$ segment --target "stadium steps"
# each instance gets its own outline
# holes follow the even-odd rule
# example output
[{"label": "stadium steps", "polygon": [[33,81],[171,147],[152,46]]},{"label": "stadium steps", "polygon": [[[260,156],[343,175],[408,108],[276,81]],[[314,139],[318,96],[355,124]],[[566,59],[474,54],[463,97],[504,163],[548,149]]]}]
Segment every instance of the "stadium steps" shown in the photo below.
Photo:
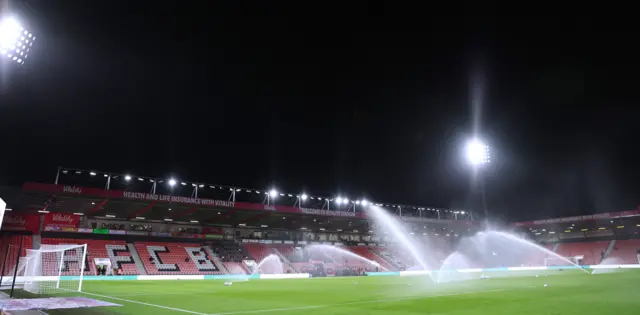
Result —
[{"label": "stadium steps", "polygon": [[273,253],[280,257],[280,258],[284,263],[287,268],[288,269],[284,271],[286,271],[295,273],[296,272],[294,267],[292,266],[290,261],[277,249],[279,248],[273,248]]},{"label": "stadium steps", "polygon": [[147,274],[143,264],[138,253],[133,243],[127,243],[126,245],[134,261],[134,263],[140,275],[145,275]]},{"label": "stadium steps", "polygon": [[616,258],[619,260],[615,263],[624,264],[636,264],[640,263],[640,259],[638,254],[640,250],[640,239],[630,239],[628,240],[618,240],[615,245],[611,253],[608,257],[612,258]]},{"label": "stadium steps", "polygon": [[608,249],[606,249],[601,261],[600,262],[605,258],[609,257],[610,254],[613,249],[615,248],[616,240],[612,240],[607,248]]},{"label": "stadium steps", "polygon": [[227,269],[225,265],[220,259],[213,251],[213,249],[209,246],[203,246],[203,248],[207,254],[218,268],[219,268],[221,272],[225,274],[229,274],[230,273]]},{"label": "stadium steps", "polygon": [[232,262],[224,262],[224,267],[228,270],[229,274],[249,274],[249,272],[245,266],[244,267],[244,263]]},{"label": "stadium steps", "polygon": [[384,261],[392,267],[392,269],[398,270],[402,270],[400,268],[393,260],[384,258],[386,256],[382,254],[376,249],[370,249],[371,252],[382,259]]},{"label": "stadium steps", "polygon": [[35,249],[40,248],[42,240],[42,237],[39,235],[33,235],[32,238],[32,243],[30,248],[34,248]]}]

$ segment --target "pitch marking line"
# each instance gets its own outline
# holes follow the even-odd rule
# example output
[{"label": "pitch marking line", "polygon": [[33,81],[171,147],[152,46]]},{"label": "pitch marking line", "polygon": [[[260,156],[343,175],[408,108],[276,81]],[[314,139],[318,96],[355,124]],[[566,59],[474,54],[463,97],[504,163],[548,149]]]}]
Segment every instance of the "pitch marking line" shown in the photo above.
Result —
[{"label": "pitch marking line", "polygon": [[334,304],[317,305],[286,308],[280,308],[255,310],[228,312],[209,314],[210,315],[225,315],[248,314],[275,312],[282,312],[300,310],[324,308],[339,306],[378,303],[384,303],[398,301],[411,300],[435,298],[441,297],[465,295],[493,292],[507,291],[509,289],[496,289],[492,290],[486,290],[482,291],[466,292],[446,294],[426,296],[421,296],[407,297],[383,299],[340,303]]},{"label": "pitch marking line", "polygon": [[199,315],[207,315],[206,313],[202,313],[193,311],[186,310],[184,309],[174,308],[166,306],[154,304],[141,302],[137,301],[114,297],[92,293],[86,292],[81,292],[81,293],[98,297],[104,298],[121,301],[131,303],[154,307],[180,312]]}]

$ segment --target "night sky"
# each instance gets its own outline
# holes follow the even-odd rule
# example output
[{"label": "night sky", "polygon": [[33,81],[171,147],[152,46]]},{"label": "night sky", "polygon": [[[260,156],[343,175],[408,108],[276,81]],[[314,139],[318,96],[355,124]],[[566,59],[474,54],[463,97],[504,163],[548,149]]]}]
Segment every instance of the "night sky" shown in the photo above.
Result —
[{"label": "night sky", "polygon": [[493,148],[492,166],[485,171],[489,208],[495,216],[517,220],[635,209],[638,204],[640,168],[635,160],[640,112],[636,102],[637,55],[629,39],[632,28],[605,28],[589,17],[498,17],[482,16],[437,17],[425,15],[426,8],[395,7],[356,1],[342,2],[340,6],[261,2],[251,5],[237,1],[132,2],[31,0],[14,2],[14,8],[39,37],[35,52],[21,69],[2,62],[2,90],[0,96],[0,184],[17,185],[26,181],[53,182],[57,165],[156,177],[173,176],[181,180],[263,189],[273,187],[286,192],[325,196],[365,197],[372,201],[446,208],[480,209],[468,166],[462,162],[462,145],[473,133],[474,112],[470,99],[474,81],[483,91],[480,134]]}]

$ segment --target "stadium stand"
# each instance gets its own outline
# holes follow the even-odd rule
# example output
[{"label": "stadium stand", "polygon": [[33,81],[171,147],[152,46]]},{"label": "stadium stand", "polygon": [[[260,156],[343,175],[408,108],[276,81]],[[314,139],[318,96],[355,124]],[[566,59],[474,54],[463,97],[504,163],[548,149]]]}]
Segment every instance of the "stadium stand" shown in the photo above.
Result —
[{"label": "stadium stand", "polygon": [[605,251],[610,243],[610,241],[598,241],[594,242],[586,242],[564,243],[560,243],[556,250],[556,253],[563,257],[567,257],[584,256],[581,263],[586,265],[591,264],[599,264]]},{"label": "stadium stand", "polygon": [[250,274],[249,270],[240,262],[224,262],[224,264],[226,268],[229,272],[231,274]]},{"label": "stadium stand", "polygon": [[[21,237],[23,241],[22,246],[22,250],[19,257],[24,257],[26,254],[26,250],[32,248],[32,236],[24,236],[24,238],[21,236],[6,236],[2,238],[2,251],[0,254],[0,262],[6,262],[7,264],[4,271],[4,275],[12,275],[17,259],[16,255],[18,250],[20,247],[20,243]],[[12,249],[8,251],[6,251],[8,245],[10,245]]]},{"label": "stadium stand", "polygon": [[42,244],[51,245],[74,245],[87,244],[87,261],[84,263],[89,266],[85,270],[85,275],[96,275],[97,273],[94,261],[95,258],[110,258],[111,261],[114,267],[119,268],[121,267],[124,275],[133,275],[144,274],[137,267],[141,264],[136,264],[132,254],[124,241],[93,240],[87,239],[75,239],[53,238],[42,238]]},{"label": "stadium stand", "polygon": [[608,258],[615,258],[620,259],[615,263],[624,264],[636,264],[640,263],[638,256],[638,252],[640,249],[640,239],[635,239],[631,240],[620,240],[616,241],[614,247],[608,256]]},{"label": "stadium stand", "polygon": [[244,246],[244,247],[252,258],[257,262],[259,262],[269,255],[273,253],[272,248],[265,244],[253,243],[247,243],[242,245]]},{"label": "stadium stand", "polygon": [[246,259],[250,256],[247,250],[234,241],[223,241],[218,243],[212,244],[212,248],[214,253],[224,262],[241,262]]},{"label": "stadium stand", "polygon": [[[352,247],[348,247],[348,250],[356,254],[372,261],[374,261],[381,265],[384,269],[390,270],[394,270],[394,267],[388,262],[382,258],[371,251],[368,247],[364,246],[350,246]],[[372,268],[370,267],[372,266],[364,266],[368,269]]]},{"label": "stadium stand", "polygon": [[145,267],[147,274],[152,275],[175,275],[188,274],[192,275],[207,274],[221,274],[220,270],[206,252],[200,245],[191,243],[171,243],[149,242],[136,242],[135,247]]}]

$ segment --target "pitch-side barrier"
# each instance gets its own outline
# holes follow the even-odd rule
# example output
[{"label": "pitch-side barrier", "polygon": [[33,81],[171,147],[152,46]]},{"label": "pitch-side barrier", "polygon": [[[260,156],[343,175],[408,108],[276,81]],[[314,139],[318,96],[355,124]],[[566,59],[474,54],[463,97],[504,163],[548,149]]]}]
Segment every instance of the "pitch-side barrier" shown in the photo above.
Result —
[{"label": "pitch-side barrier", "polygon": [[[311,275],[307,273],[298,273],[296,274],[259,274],[245,275],[239,274],[209,275],[141,275],[119,276],[83,276],[83,281],[119,281],[166,280],[240,280],[256,279],[298,279],[311,278]],[[622,265],[594,265],[572,266],[554,266],[520,267],[484,268],[451,269],[434,271],[424,270],[403,271],[395,272],[367,272],[367,276],[415,276],[428,275],[432,273],[443,272],[472,273],[499,272],[538,271],[548,270],[573,269],[585,268],[586,269],[640,269],[640,264],[626,264]],[[59,277],[53,276],[25,277],[20,276],[16,278],[16,284],[22,284],[27,279],[33,281],[57,281]],[[61,276],[59,280],[79,280],[80,276]],[[2,281],[2,285],[12,284],[12,277],[5,276]]]}]

